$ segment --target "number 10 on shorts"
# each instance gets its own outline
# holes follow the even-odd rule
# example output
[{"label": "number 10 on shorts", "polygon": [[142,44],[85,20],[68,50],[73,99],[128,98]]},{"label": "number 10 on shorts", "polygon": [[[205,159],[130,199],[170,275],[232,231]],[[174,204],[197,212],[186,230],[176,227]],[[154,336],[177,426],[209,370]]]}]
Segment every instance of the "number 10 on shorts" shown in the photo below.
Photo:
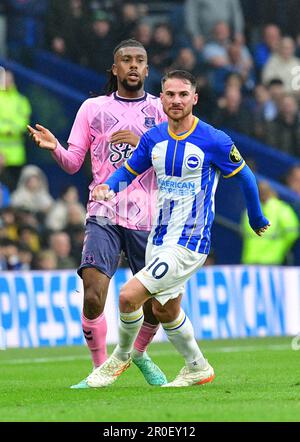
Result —
[{"label": "number 10 on shorts", "polygon": [[146,268],[146,272],[147,271],[153,270],[151,272],[153,277],[156,279],[160,279],[164,277],[168,271],[169,270],[169,266],[166,262],[162,261],[161,262],[159,257],[156,257],[153,262],[151,262],[149,266]]}]

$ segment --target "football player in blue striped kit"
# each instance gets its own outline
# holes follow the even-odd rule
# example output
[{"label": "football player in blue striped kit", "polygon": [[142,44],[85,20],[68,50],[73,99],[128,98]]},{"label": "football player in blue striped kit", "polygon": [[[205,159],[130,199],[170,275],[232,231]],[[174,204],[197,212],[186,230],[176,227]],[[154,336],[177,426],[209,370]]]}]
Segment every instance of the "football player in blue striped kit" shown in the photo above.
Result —
[{"label": "football player in blue striped kit", "polygon": [[139,175],[152,166],[156,173],[158,187],[157,208],[157,218],[150,233],[146,252],[146,266],[127,282],[121,289],[120,300],[119,343],[110,357],[87,378],[87,382],[90,387],[102,387],[112,384],[122,372],[129,367],[131,360],[130,356],[134,341],[143,322],[143,311],[142,306],[149,298],[153,298],[153,312],[162,325],[170,341],[185,360],[185,364],[174,381],[161,387],[183,387],[211,382],[215,376],[213,368],[204,357],[195,339],[192,325],[189,319],[181,308],[180,304],[186,281],[203,265],[210,250],[211,228],[214,217],[214,196],[221,173],[223,177],[234,179],[240,184],[245,196],[250,226],[260,237],[270,225],[261,210],[257,185],[254,175],[246,164],[230,137],[223,132],[199,120],[192,112],[198,98],[195,78],[187,71],[173,71],[166,74],[162,81],[162,89],[161,98],[164,110],[168,117],[168,122],[157,125],[143,135],[131,158],[104,183],[95,187],[92,195],[95,200],[110,200],[121,189],[128,185]]}]

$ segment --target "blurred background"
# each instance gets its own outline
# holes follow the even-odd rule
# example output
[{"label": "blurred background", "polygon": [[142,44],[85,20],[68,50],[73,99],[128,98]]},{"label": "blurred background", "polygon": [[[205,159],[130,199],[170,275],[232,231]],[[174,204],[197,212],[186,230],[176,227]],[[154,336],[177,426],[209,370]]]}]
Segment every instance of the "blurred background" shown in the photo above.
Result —
[{"label": "blurred background", "polygon": [[300,0],[153,0],[145,1],[93,0],[0,0],[0,270],[39,270],[74,269],[79,265],[84,234],[85,208],[91,176],[89,157],[82,169],[71,177],[59,168],[49,153],[36,148],[26,134],[26,125],[38,122],[49,128],[65,146],[77,109],[86,98],[103,93],[107,72],[113,61],[112,50],[121,40],[134,37],[143,43],[148,52],[150,71],[145,90],[159,95],[161,76],[170,69],[186,69],[198,77],[199,101],[194,111],[198,117],[222,129],[230,135],[255,174],[259,183],[262,206],[273,226],[263,238],[256,238],[245,222],[245,207],[242,195],[233,180],[221,180],[216,197],[216,219],[212,234],[212,251],[206,265],[231,264],[300,265],[299,219],[300,213]]}]

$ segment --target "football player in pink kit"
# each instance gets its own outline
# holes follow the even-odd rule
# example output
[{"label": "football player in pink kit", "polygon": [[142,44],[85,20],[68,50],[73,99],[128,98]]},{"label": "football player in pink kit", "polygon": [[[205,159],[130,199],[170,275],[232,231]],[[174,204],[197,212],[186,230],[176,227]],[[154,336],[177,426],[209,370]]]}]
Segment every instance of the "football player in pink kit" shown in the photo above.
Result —
[{"label": "football player in pink kit", "polygon": [[[81,106],[75,119],[68,141],[68,151],[64,148],[49,130],[38,124],[33,128],[28,125],[28,131],[37,145],[42,148],[50,150],[54,158],[65,171],[71,174],[76,173],[83,164],[86,153],[90,149],[93,176],[93,180],[89,187],[91,193],[96,184],[103,182],[130,157],[142,134],[154,125],[166,120],[160,100],[144,91],[144,81],[148,73],[147,54],[144,48],[138,41],[130,39],[120,43],[114,50],[114,63],[111,70],[107,95],[88,99]],[[104,310],[110,280],[117,269],[121,251],[124,251],[133,275],[145,266],[145,250],[153,213],[156,188],[154,172],[152,168],[143,174],[113,201],[94,201],[90,195],[87,208],[86,231],[82,255],[82,261],[77,273],[83,278],[84,294],[84,301],[82,317],[83,332],[93,360],[94,367],[98,367],[107,359],[106,344],[107,325]],[[134,361],[150,385],[161,385],[167,382],[165,375],[153,362],[147,354],[146,349],[160,325],[152,313],[151,299],[145,309],[145,321],[135,343]],[[85,379],[70,388],[89,388]]]}]

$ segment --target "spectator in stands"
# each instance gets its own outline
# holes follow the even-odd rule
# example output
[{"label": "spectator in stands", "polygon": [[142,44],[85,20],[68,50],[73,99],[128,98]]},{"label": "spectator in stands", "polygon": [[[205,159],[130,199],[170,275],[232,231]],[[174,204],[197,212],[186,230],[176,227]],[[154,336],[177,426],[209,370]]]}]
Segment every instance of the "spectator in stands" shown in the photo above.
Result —
[{"label": "spectator in stands", "polygon": [[76,267],[80,266],[82,254],[82,249],[84,240],[85,230],[85,211],[82,211],[82,206],[76,202],[68,204],[67,221],[65,228],[65,231],[67,231],[70,237],[71,245],[71,251],[70,253],[76,263]]},{"label": "spectator in stands", "polygon": [[253,62],[252,57],[247,47],[243,45],[239,42],[234,42],[228,47],[228,52],[229,62],[226,68],[228,72],[235,73],[239,74],[243,80],[243,85],[246,90],[251,91],[254,87],[255,82],[253,68]]},{"label": "spectator in stands", "polygon": [[281,32],[279,27],[275,24],[268,24],[264,26],[263,31],[262,41],[256,44],[254,51],[254,60],[258,75],[260,76],[261,71],[268,60],[270,56],[277,52],[280,44],[281,38]]},{"label": "spectator in stands", "polygon": [[264,67],[262,73],[262,80],[264,84],[268,84],[271,79],[277,78],[281,79],[284,85],[285,92],[289,93],[293,93],[297,94],[300,91],[295,91],[293,84],[293,79],[295,75],[293,69],[300,65],[300,59],[294,56],[295,50],[295,43],[293,39],[289,37],[283,37],[280,42],[278,52],[271,55]]},{"label": "spectator in stands", "polygon": [[244,21],[239,0],[186,0],[185,7],[185,25],[187,33],[191,36],[194,48],[198,51],[202,51],[204,44],[212,37],[213,29],[216,23],[223,21],[229,25],[233,39],[241,42],[245,39],[243,35],[244,29]]},{"label": "spectator in stands", "polygon": [[186,69],[188,71],[197,78],[200,74],[204,72],[204,66],[199,61],[196,55],[194,50],[190,47],[183,47],[179,49],[177,56],[174,61],[172,65],[170,66],[170,70],[182,70]]},{"label": "spectator in stands", "polygon": [[272,99],[269,91],[267,87],[263,84],[259,84],[255,87],[254,94],[253,113],[255,122],[254,133],[256,137],[261,140],[264,140],[265,136],[267,123],[274,120],[276,118],[278,110],[276,105]]},{"label": "spectator in stands", "polygon": [[36,213],[32,212],[30,209],[18,208],[15,211],[16,221],[18,226],[23,225],[29,225],[33,227],[34,227],[38,232],[40,228],[40,224],[38,218],[38,212]]},{"label": "spectator in stands", "polygon": [[79,206],[79,210],[81,214],[81,219],[84,219],[85,215],[85,210],[84,206],[80,203],[78,191],[76,187],[72,185],[68,185],[67,187],[62,190],[61,194],[59,199],[54,202],[49,211],[47,215],[45,220],[45,224],[47,228],[53,231],[64,230],[67,224],[68,220],[68,207],[73,204],[77,204]]},{"label": "spectator in stands", "polygon": [[134,36],[134,31],[141,17],[140,15],[140,11],[137,5],[132,2],[124,2],[120,6],[116,8],[116,16],[114,34],[116,41],[119,41],[130,38]]},{"label": "spectator in stands", "polygon": [[230,28],[227,22],[221,21],[214,25],[212,32],[212,36],[210,40],[204,45],[203,52],[203,60],[212,68],[223,68],[229,64],[228,49],[231,43],[230,32]]},{"label": "spectator in stands", "polygon": [[195,113],[200,117],[205,119],[210,120],[213,114],[215,107],[215,96],[214,92],[211,87],[207,74],[207,69],[205,65],[199,61],[194,50],[190,47],[183,46],[185,47],[180,48],[177,55],[173,63],[170,67],[170,70],[186,70],[193,74],[197,81],[197,89],[198,93],[201,98],[197,104],[195,108]]},{"label": "spectator in stands", "polygon": [[299,196],[300,196],[300,164],[296,164],[289,169],[286,175],[285,180],[286,185]]},{"label": "spectator in stands", "polygon": [[77,268],[80,264],[82,255],[82,249],[85,235],[85,231],[84,226],[81,225],[83,224],[78,224],[69,223],[66,228],[68,233],[69,233],[71,242],[71,255],[74,259],[76,262],[76,264]]},{"label": "spectator in stands", "polygon": [[32,252],[33,253],[37,253],[40,249],[40,244],[39,233],[37,229],[30,225],[20,225],[18,228],[18,236],[20,244],[27,246]]},{"label": "spectator in stands", "polygon": [[62,0],[58,1],[54,0],[49,0],[49,4],[46,31],[47,41],[48,48],[56,54],[60,56],[65,57],[76,63],[87,64],[87,60],[86,53],[88,49],[86,44],[89,40],[90,9],[88,7],[88,2],[81,0]]},{"label": "spectator in stands", "polygon": [[80,203],[76,202],[73,202],[68,205],[67,209],[67,213],[66,226],[68,232],[70,227],[70,229],[74,226],[82,226],[82,228],[85,224],[85,221],[86,213],[83,209],[83,207]]},{"label": "spectator in stands", "polygon": [[161,79],[162,73],[168,70],[176,57],[176,50],[174,46],[174,37],[170,26],[166,23],[159,23],[154,26],[151,43],[149,49],[148,56],[149,64],[151,67],[147,81],[147,86],[151,93],[155,95],[159,95],[161,90]]},{"label": "spectator in stands", "polygon": [[225,81],[225,89],[232,88],[230,87],[237,88],[241,91],[242,91],[243,87],[243,80],[240,74],[235,72],[230,72],[232,73],[227,74]]},{"label": "spectator in stands", "polygon": [[65,232],[55,232],[50,235],[49,242],[50,248],[55,254],[57,258],[57,269],[76,269],[76,262],[74,258],[70,255],[71,249],[71,245],[70,236]]},{"label": "spectator in stands", "polygon": [[246,214],[243,215],[242,220],[243,247],[241,260],[243,264],[276,265],[282,265],[286,263],[288,254],[291,250],[295,242],[299,236],[299,220],[295,212],[289,204],[279,199],[275,192],[267,181],[261,181],[259,184],[260,197],[262,209],[264,214],[270,221],[272,227],[258,242],[256,237],[249,229],[247,223]]},{"label": "spectator in stands", "polygon": [[113,58],[112,54],[115,43],[115,37],[112,31],[111,18],[107,12],[98,10],[94,13],[89,40],[87,51],[88,57],[88,66],[93,69],[100,73],[105,73],[109,69],[113,62]]},{"label": "spectator in stands", "polygon": [[276,117],[279,111],[280,104],[285,93],[284,90],[284,85],[282,80],[278,78],[276,78],[272,80],[267,84],[268,91],[270,95],[270,97],[276,108]]},{"label": "spectator in stands", "polygon": [[219,22],[214,26],[213,33],[213,38],[204,46],[203,53],[203,58],[210,70],[210,75],[213,86],[217,94],[220,94],[224,92],[224,82],[229,73],[238,73],[246,85],[249,80],[249,77],[253,64],[252,58],[250,52],[246,46],[237,42],[232,42],[230,36],[230,29],[228,24],[224,22]]},{"label": "spectator in stands", "polygon": [[300,155],[300,127],[299,106],[295,97],[289,93],[283,96],[280,106],[278,115],[274,120],[269,122],[266,128],[266,132],[265,139],[266,143],[271,145],[277,148],[281,151],[299,157]]},{"label": "spectator in stands", "polygon": [[19,245],[17,241],[10,240],[6,238],[5,238],[1,240],[2,246],[3,259],[5,263],[5,264],[1,263],[3,264],[6,270],[20,270],[22,266],[19,255]]},{"label": "spectator in stands", "polygon": [[151,44],[153,32],[152,26],[148,23],[144,21],[140,21],[135,28],[134,33],[134,38],[143,44],[147,52],[150,51]]},{"label": "spectator in stands", "polygon": [[41,270],[54,270],[58,268],[57,257],[54,251],[50,249],[43,249],[36,255],[33,266],[34,266],[34,269]]},{"label": "spectator in stands", "polygon": [[176,53],[174,47],[174,39],[171,28],[167,23],[158,23],[154,28],[152,41],[151,44],[149,56],[149,63],[151,67],[157,69],[161,73],[165,72],[171,65],[175,57]]},{"label": "spectator in stands", "polygon": [[2,225],[5,229],[5,237],[9,239],[14,241],[18,240],[18,227],[14,209],[11,207],[6,207],[1,210],[0,217],[2,224]]},{"label": "spectator in stands", "polygon": [[236,87],[227,87],[225,91],[224,96],[218,100],[218,107],[215,113],[214,119],[214,125],[220,128],[225,128],[232,129],[247,135],[252,135],[253,131],[253,122],[252,115],[246,107],[242,102],[242,95],[240,90]]},{"label": "spectator in stands", "polygon": [[258,35],[262,25],[266,25],[273,23],[280,27],[282,34],[288,34],[295,38],[299,30],[300,17],[299,0],[241,0],[246,24],[249,30],[249,40],[253,41],[258,40]]},{"label": "spectator in stands", "polygon": [[268,90],[270,94],[272,100],[275,104],[277,108],[277,112],[278,112],[280,101],[281,103],[282,98],[284,95],[284,86],[283,81],[278,78],[273,78],[267,85]]},{"label": "spectator in stands", "polygon": [[3,155],[5,159],[5,166],[10,168],[10,171],[16,180],[20,172],[20,168],[26,163],[26,151],[24,135],[26,131],[27,125],[30,121],[31,107],[29,100],[19,92],[16,86],[14,76],[11,71],[5,71],[5,87],[2,91],[0,88],[0,155]]},{"label": "spectator in stands", "polygon": [[34,255],[30,247],[25,244],[20,244],[19,247],[19,254],[20,266],[20,270],[31,270],[34,257]]},{"label": "spectator in stands", "polygon": [[27,165],[22,169],[16,190],[12,193],[11,202],[12,206],[14,207],[28,210],[38,214],[45,215],[53,204],[53,199],[49,193],[48,188],[48,184],[46,176],[40,168],[34,165]]}]

